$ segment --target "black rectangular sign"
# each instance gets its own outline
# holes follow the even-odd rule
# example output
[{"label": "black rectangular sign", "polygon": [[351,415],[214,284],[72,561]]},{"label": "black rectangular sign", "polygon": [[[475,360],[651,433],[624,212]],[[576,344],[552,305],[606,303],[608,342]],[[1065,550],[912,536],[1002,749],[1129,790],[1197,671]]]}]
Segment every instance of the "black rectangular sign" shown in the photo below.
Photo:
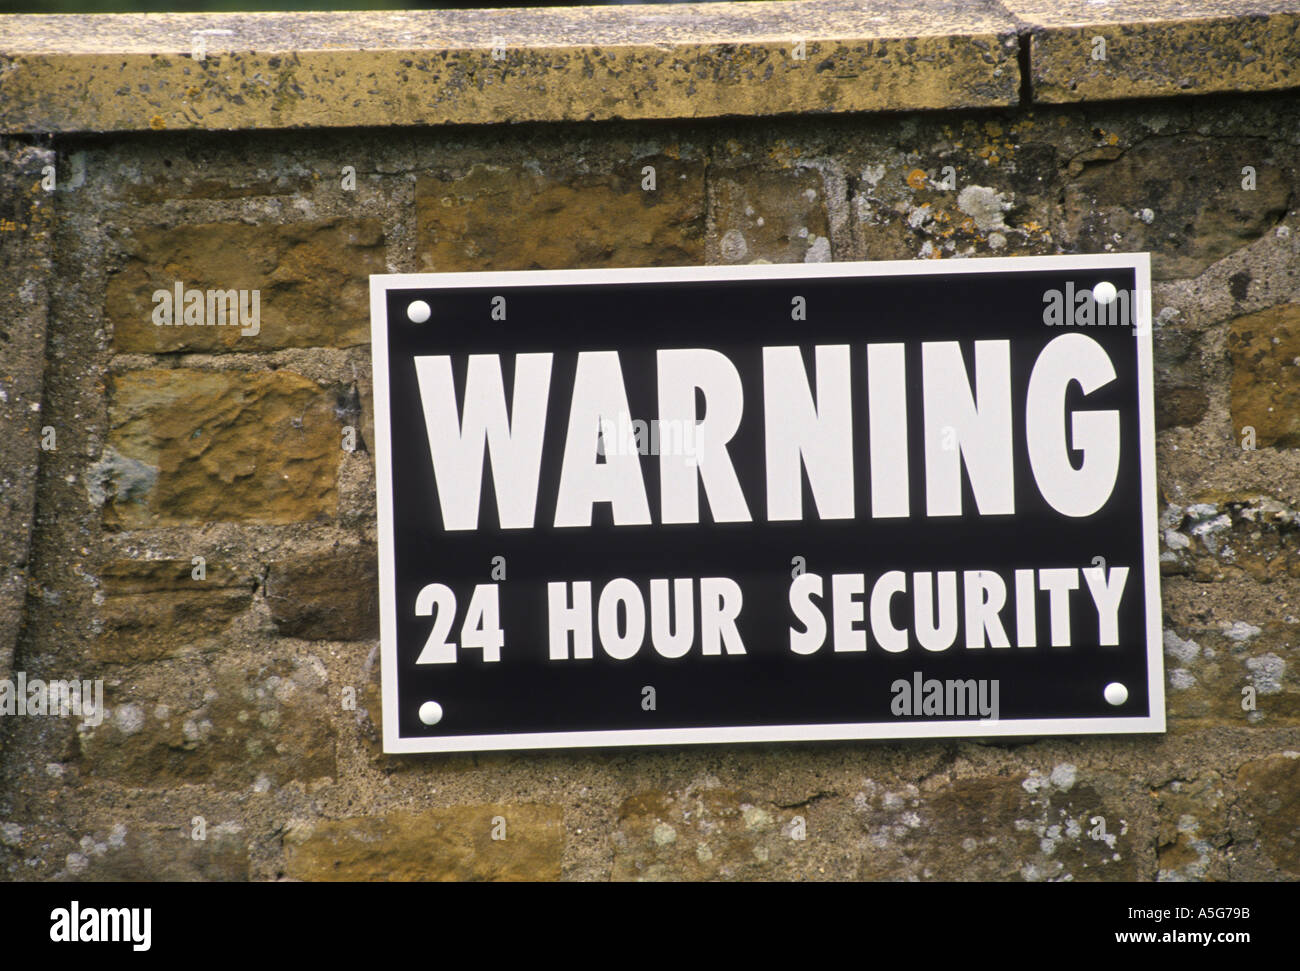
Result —
[{"label": "black rectangular sign", "polygon": [[1146,254],[919,262],[398,275],[371,277],[385,750],[393,752],[749,741],[1156,732],[1165,730],[1156,529],[1149,264]]}]

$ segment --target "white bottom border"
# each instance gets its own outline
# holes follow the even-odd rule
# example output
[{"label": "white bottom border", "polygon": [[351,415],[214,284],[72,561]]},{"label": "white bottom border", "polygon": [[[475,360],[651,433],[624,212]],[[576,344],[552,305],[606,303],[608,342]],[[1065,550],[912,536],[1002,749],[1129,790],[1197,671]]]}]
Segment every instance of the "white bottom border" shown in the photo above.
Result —
[{"label": "white bottom border", "polygon": [[684,744],[886,740],[1162,733],[1167,730],[1163,713],[1157,716],[1114,718],[912,722],[888,723],[724,727],[560,732],[416,738],[384,738],[385,754],[466,752],[526,749],[616,747]]}]

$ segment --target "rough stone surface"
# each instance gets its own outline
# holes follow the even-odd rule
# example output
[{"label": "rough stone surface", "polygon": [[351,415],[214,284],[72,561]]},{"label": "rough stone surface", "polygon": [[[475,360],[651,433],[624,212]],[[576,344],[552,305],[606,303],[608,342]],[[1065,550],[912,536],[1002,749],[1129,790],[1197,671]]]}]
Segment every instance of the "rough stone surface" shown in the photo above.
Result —
[{"label": "rough stone surface", "polygon": [[[1045,776],[1034,772],[1022,780],[978,779],[960,782],[930,801],[922,816],[932,827],[941,825],[952,835],[938,842],[916,827],[904,806],[911,802],[906,793],[890,813],[882,798],[883,819],[879,824],[904,837],[905,845],[915,843],[923,876],[945,879],[1101,880],[1127,881],[1135,878],[1140,869],[1135,836],[1130,827],[1131,797],[1127,792],[1122,802],[1110,795],[1123,788],[1115,780],[1100,776],[1094,784],[1078,779],[1075,766],[1063,762]],[[889,869],[873,862],[864,877],[887,878]]]},{"label": "rough stone surface", "polygon": [[[480,163],[461,173],[420,177],[416,187],[416,223],[422,269],[442,271],[548,269],[609,266],[684,265],[700,262],[703,252],[704,226],[703,164],[664,156],[640,158],[611,170],[588,170],[586,166],[563,178],[543,172],[535,161],[521,166]],[[646,167],[654,168],[654,190],[646,189]],[[606,232],[608,226],[619,226],[617,234]],[[519,232],[520,224],[530,226],[529,232]]]},{"label": "rough stone surface", "polygon": [[[246,351],[288,347],[354,346],[369,341],[369,274],[385,272],[382,226],[376,219],[337,220],[285,225],[201,224],[162,229],[147,225],[133,227],[124,244],[129,256],[123,269],[110,278],[106,298],[106,315],[114,326],[114,348],[121,352]],[[186,291],[203,291],[202,317],[189,318],[171,296],[178,281]],[[158,290],[168,292],[173,324],[159,325],[153,315],[164,303],[153,299]],[[235,306],[251,311],[236,324]],[[256,309],[257,324],[241,325]],[[226,293],[242,291],[237,300],[227,303]]]},{"label": "rough stone surface", "polygon": [[13,130],[93,131],[366,126],[381,120],[393,126],[532,121],[679,118],[998,105],[1015,104],[1019,74],[1013,21],[993,5],[877,0],[868,12],[853,0],[808,0],[802,2],[698,4],[667,17],[609,7],[414,12],[300,13],[242,16],[230,36],[209,34],[198,51],[193,37],[201,30],[232,30],[229,16],[157,14],[149,17],[6,18],[3,53],[13,64],[0,85],[0,129]]},{"label": "rough stone surface", "polygon": [[378,574],[375,550],[369,547],[332,550],[304,555],[273,565],[267,577],[266,596],[274,623],[282,636],[318,640],[360,640],[378,637]]},{"label": "rough stone surface", "polygon": [[249,877],[249,854],[239,823],[202,820],[202,826],[196,826],[196,819],[181,827],[138,825],[131,827],[121,823],[100,822],[78,841],[77,850],[66,855],[61,879],[76,882],[158,881],[177,882],[218,881],[224,882],[247,881]]},{"label": "rough stone surface", "polygon": [[222,631],[252,603],[257,578],[242,574],[219,560],[209,563],[204,556],[200,565],[192,560],[112,561],[100,569],[103,635],[96,640],[91,655],[97,660],[120,663],[166,657],[201,645],[205,639]]},{"label": "rough stone surface", "polygon": [[1042,176],[1057,169],[1062,148],[1054,144],[1044,119],[1031,112],[1010,119],[946,118],[936,127],[922,131],[909,125],[900,127],[898,139],[870,139],[848,149],[847,163],[837,159],[849,187],[852,208],[846,221],[851,233],[850,249],[839,259],[898,259],[1029,255],[1056,252],[1053,224],[1057,221],[1059,191]]},{"label": "rough stone surface", "polygon": [[1158,430],[1195,425],[1206,415],[1209,405],[1208,396],[1204,390],[1195,387],[1173,386],[1162,382],[1158,395],[1156,406],[1156,424]]},{"label": "rough stone surface", "polygon": [[1228,345],[1233,367],[1231,387],[1231,417],[1235,432],[1246,439],[1248,429],[1254,429],[1255,447],[1300,448],[1300,303],[1283,305],[1233,320],[1229,330]]},{"label": "rough stone surface", "polygon": [[28,584],[28,565],[36,499],[36,474],[44,428],[41,418],[48,290],[51,267],[51,200],[42,186],[43,170],[55,162],[54,152],[7,141],[0,142],[0,321],[0,422],[6,433],[0,437],[0,550],[0,679],[9,677]]},{"label": "rough stone surface", "polygon": [[[1146,97],[1177,94],[1294,88],[1300,84],[1296,66],[1300,53],[1300,12],[1290,0],[1124,0],[1103,4],[1081,0],[1003,0],[1002,6],[1028,27],[1031,40],[1031,85],[1036,100],[1050,102]],[[1097,46],[1099,36],[1106,47]]]},{"label": "rough stone surface", "polygon": [[1045,774],[1035,770],[1022,778],[976,777],[890,785],[865,778],[852,793],[821,791],[793,804],[773,801],[772,795],[702,783],[680,792],[650,791],[634,794],[620,806],[612,877],[626,880],[826,879],[828,862],[832,873],[850,873],[857,879],[917,879],[1132,880],[1139,869],[1135,841],[1115,792],[1121,788],[1118,780],[1102,775],[1095,786],[1081,781],[1076,766],[1064,762]]},{"label": "rough stone surface", "polygon": [[81,759],[87,776],[123,785],[148,787],[203,783],[219,789],[252,787],[264,778],[269,786],[333,775],[336,769],[334,732],[327,714],[337,702],[326,692],[326,670],[318,658],[259,659],[224,656],[212,661],[175,662],[173,668],[155,667],[147,682],[106,693],[107,712],[100,726],[79,725]]},{"label": "rough stone surface", "polygon": [[1229,820],[1229,787],[1218,773],[1211,771],[1202,776],[1186,779],[1170,779],[1154,787],[1151,793],[1159,820],[1156,834],[1157,880],[1170,882],[1229,879],[1230,871],[1225,850],[1232,846],[1234,836]]},{"label": "rough stone surface", "polygon": [[[1125,148],[1115,145],[1080,154],[1069,163],[1077,177],[1066,187],[1064,242],[1083,251],[1151,251],[1153,280],[1194,277],[1220,258],[1271,230],[1286,213],[1294,196],[1294,179],[1265,140],[1156,136]],[[1255,169],[1255,189],[1243,189],[1243,168]]]},{"label": "rough stone surface", "polygon": [[797,878],[812,858],[807,837],[807,812],[796,809],[782,811],[769,803],[756,805],[749,794],[718,788],[679,793],[649,792],[634,794],[620,806],[612,876],[614,880],[746,879]]},{"label": "rough stone surface", "polygon": [[479,805],[427,810],[419,813],[392,813],[384,816],[320,821],[292,828],[285,838],[288,876],[298,879],[360,881],[519,881],[555,880],[560,877],[563,840],[562,812],[558,807],[534,805]]},{"label": "rough stone surface", "polygon": [[1243,808],[1254,823],[1255,838],[1261,851],[1278,870],[1292,878],[1300,877],[1300,752],[1290,751],[1281,755],[1253,761],[1243,766],[1238,774],[1238,781],[1244,788]]},{"label": "rough stone surface", "polygon": [[107,522],[125,526],[227,520],[273,522],[306,521],[333,516],[337,505],[336,477],[342,438],[337,398],[307,378],[285,371],[265,373],[207,372],[178,369],[125,372],[111,379],[109,453],[88,475],[90,494],[104,503]]},{"label": "rough stone surface", "polygon": [[1166,507],[1161,523],[1161,569],[1165,576],[1189,576],[1199,581],[1219,581],[1229,578],[1243,577],[1260,584],[1300,579],[1300,513],[1290,506],[1267,497],[1236,499],[1222,503],[1204,502],[1187,506],[1171,505]]},{"label": "rough stone surface", "polygon": [[[1244,725],[1273,724],[1300,725],[1300,680],[1296,646],[1300,637],[1300,625],[1261,628],[1247,625],[1240,627],[1165,629],[1164,638],[1166,672],[1167,714],[1173,731],[1186,731],[1193,726],[1237,722]],[[1255,632],[1241,637],[1242,630]]]},{"label": "rough stone surface", "polygon": [[709,254],[711,263],[748,263],[764,261],[772,263],[829,262],[832,256],[828,216],[825,203],[823,178],[813,168],[778,171],[745,171],[717,176],[713,183],[714,230],[709,237],[717,242]]}]

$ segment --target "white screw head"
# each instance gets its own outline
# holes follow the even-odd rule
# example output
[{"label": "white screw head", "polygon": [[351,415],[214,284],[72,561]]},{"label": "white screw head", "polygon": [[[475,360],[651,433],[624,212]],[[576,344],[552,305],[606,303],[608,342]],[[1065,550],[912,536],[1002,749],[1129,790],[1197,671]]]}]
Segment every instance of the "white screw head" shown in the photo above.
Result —
[{"label": "white screw head", "polygon": [[1106,282],[1100,282],[1094,289],[1093,293],[1096,300],[1099,304],[1107,305],[1114,301],[1117,295],[1117,289],[1112,283]]},{"label": "white screw head", "polygon": [[427,701],[420,706],[418,715],[422,723],[430,726],[435,725],[440,722],[443,716],[443,710],[441,705],[434,701]]},{"label": "white screw head", "polygon": [[1128,698],[1128,689],[1123,683],[1113,682],[1106,685],[1104,689],[1104,696],[1106,701],[1113,706],[1119,706],[1124,704]]},{"label": "white screw head", "polygon": [[422,300],[416,300],[409,304],[407,310],[407,315],[410,321],[414,323],[423,323],[430,319],[431,315],[431,309],[428,303]]}]

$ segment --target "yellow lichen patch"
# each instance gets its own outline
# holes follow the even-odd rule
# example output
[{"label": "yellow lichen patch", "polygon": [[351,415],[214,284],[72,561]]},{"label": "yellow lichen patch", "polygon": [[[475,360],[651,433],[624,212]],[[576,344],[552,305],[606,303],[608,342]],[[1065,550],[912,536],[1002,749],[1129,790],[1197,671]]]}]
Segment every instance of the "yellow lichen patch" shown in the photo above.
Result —
[{"label": "yellow lichen patch", "polygon": [[799,154],[799,150],[790,146],[783,140],[779,140],[768,150],[768,155],[770,159],[785,167],[790,167]]},{"label": "yellow lichen patch", "polygon": [[167,127],[164,119],[159,115],[155,115],[150,118],[149,124],[152,129],[157,130],[162,130]]},{"label": "yellow lichen patch", "polygon": [[912,169],[906,177],[906,181],[909,187],[915,190],[920,190],[925,188],[928,182],[928,176],[922,169]]}]

